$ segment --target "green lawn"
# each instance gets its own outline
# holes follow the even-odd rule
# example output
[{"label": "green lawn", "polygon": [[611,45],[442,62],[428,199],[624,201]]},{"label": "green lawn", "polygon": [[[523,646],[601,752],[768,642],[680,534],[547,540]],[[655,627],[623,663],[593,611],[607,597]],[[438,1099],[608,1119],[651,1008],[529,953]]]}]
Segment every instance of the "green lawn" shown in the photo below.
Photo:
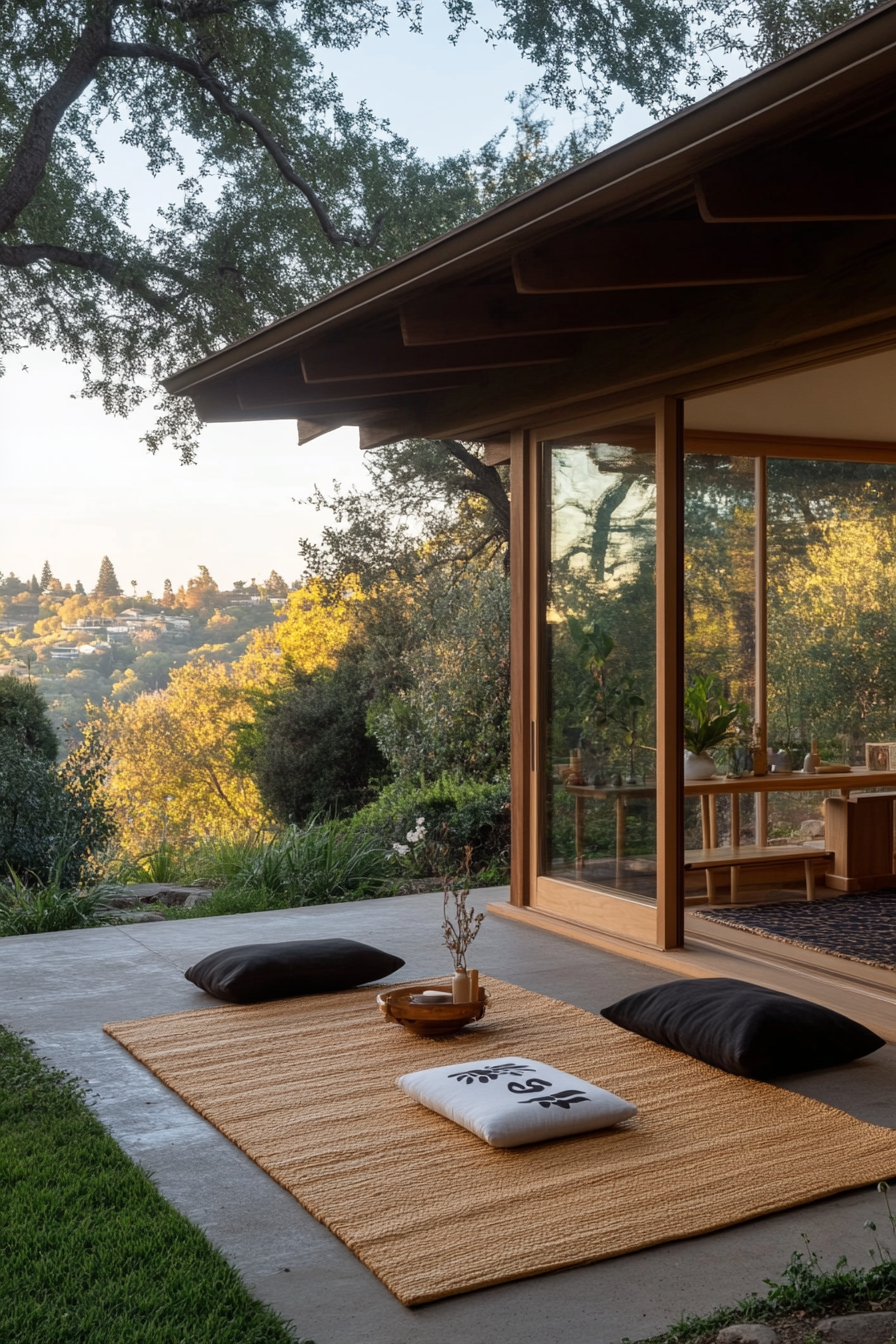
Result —
[{"label": "green lawn", "polygon": [[41,1063],[22,1040],[0,1027],[0,1339],[5,1344],[289,1344],[294,1338],[279,1317],[248,1294],[236,1273],[203,1234],[162,1198],[145,1174],[118,1147],[84,1103],[76,1083]]}]

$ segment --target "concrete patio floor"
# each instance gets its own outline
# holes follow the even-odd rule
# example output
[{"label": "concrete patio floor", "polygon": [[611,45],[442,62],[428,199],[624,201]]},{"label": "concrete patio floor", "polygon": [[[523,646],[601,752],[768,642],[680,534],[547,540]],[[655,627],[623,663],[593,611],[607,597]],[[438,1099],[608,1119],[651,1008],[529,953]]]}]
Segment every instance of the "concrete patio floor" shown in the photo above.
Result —
[{"label": "concrete patio floor", "polygon": [[[366,903],[0,939],[0,1022],[32,1039],[42,1057],[86,1080],[91,1104],[123,1148],[149,1172],[163,1195],[203,1230],[238,1269],[252,1292],[293,1320],[296,1333],[320,1344],[493,1344],[501,1339],[526,1344],[561,1338],[568,1344],[608,1344],[655,1335],[683,1314],[703,1313],[763,1288],[763,1279],[778,1276],[805,1233],[829,1269],[845,1253],[853,1263],[867,1263],[871,1234],[862,1226],[867,1218],[882,1222],[882,1198],[873,1189],[853,1192],[725,1231],[412,1309],[403,1308],[354,1255],[272,1180],[101,1030],[103,1022],[206,1007],[216,1003],[183,978],[183,970],[203,955],[230,944],[342,935],[370,942],[403,956],[408,964],[394,979],[440,974],[447,968],[440,942],[441,896],[421,895]],[[481,970],[595,1012],[626,993],[676,977],[558,936],[490,916],[475,948]],[[871,1058],[837,1070],[802,1076],[782,1084],[875,1123],[896,1127],[896,1046],[887,1046]],[[492,890],[473,901],[480,908],[501,894]]]}]

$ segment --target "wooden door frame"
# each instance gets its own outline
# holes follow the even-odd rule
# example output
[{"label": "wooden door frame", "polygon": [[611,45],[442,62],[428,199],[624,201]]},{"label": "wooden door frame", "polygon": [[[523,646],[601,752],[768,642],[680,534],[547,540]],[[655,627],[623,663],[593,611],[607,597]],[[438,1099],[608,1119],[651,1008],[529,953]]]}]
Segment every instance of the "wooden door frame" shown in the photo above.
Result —
[{"label": "wooden door frame", "polygon": [[[656,435],[657,539],[657,897],[655,918],[647,907],[578,883],[541,878],[560,912],[565,906],[580,919],[587,919],[587,893],[593,892],[596,924],[665,949],[681,946],[684,938],[683,841],[684,796],[682,771],[684,664],[683,612],[684,536],[684,455],[683,400],[669,397],[590,419],[587,429],[593,431],[653,415]],[[545,602],[544,441],[586,429],[578,418],[533,430],[516,430],[511,437],[511,904],[518,906],[534,905],[541,866],[544,815],[542,768],[545,745],[544,610]]]}]

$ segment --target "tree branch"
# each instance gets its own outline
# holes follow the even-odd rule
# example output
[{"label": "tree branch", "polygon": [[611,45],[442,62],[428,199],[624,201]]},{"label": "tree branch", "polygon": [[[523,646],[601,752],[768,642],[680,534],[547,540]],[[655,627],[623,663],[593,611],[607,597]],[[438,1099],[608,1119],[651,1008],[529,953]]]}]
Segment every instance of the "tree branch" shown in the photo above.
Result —
[{"label": "tree branch", "polygon": [[6,179],[0,186],[0,233],[12,228],[21,213],[33,199],[45,172],[57,126],[67,110],[80,96],[94,78],[98,64],[107,53],[111,32],[112,16],[117,4],[108,0],[97,11],[86,25],[70,59],[58,78],[34,105],[28,123]]},{"label": "tree branch", "polygon": [[[125,43],[112,41],[112,19],[120,0],[104,0],[83,30],[72,55],[59,77],[35,104],[6,179],[0,185],[0,233],[9,231],[34,197],[44,175],[52,148],[53,136],[63,116],[94,79],[100,61],[109,58],[155,61],[177,69],[193,78],[231,119],[250,128],[274,161],[284,178],[305,196],[329,241],[338,246],[346,243],[367,250],[377,245],[384,217],[378,214],[369,233],[344,233],[337,228],[311,184],[293,166],[283,148],[258,116],[233,101],[222,83],[204,63],[164,46],[148,43]],[[45,259],[63,261],[89,269],[109,280],[101,265],[93,265],[60,256],[51,257],[46,252]],[[200,15],[226,12],[226,8],[213,2],[194,5],[192,9]],[[6,265],[28,265],[30,261],[5,261]],[[140,295],[153,303],[149,289]],[[128,287],[141,294],[137,282]]]},{"label": "tree branch", "polygon": [[311,184],[294,169],[284,149],[258,117],[232,100],[220,80],[200,61],[184,56],[170,48],[148,43],[131,43],[110,42],[105,52],[109,57],[157,61],[192,76],[226,114],[239,124],[249,127],[274,161],[284,178],[303,193],[315,214],[328,240],[337,246],[347,243],[359,248],[372,248],[378,240],[382,228],[383,216],[378,214],[369,233],[343,233],[337,228]]},{"label": "tree branch", "polygon": [[0,265],[12,268],[24,268],[43,260],[65,264],[94,274],[116,288],[129,290],[160,312],[173,313],[177,311],[174,302],[153,290],[139,277],[122,275],[123,263],[102,253],[75,249],[51,244],[7,245],[0,242]]},{"label": "tree branch", "polygon": [[472,453],[460,442],[453,440],[441,440],[442,447],[465,467],[471,476],[458,479],[458,484],[465,490],[482,495],[491,506],[500,532],[506,544],[510,545],[510,506],[507,494],[499,474],[495,468],[486,464]]}]

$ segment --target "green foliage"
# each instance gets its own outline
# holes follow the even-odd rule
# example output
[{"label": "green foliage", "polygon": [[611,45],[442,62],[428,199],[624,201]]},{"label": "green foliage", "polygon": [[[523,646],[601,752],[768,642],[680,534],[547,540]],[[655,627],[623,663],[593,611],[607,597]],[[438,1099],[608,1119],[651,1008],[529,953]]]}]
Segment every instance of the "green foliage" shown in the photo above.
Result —
[{"label": "green foliage", "polygon": [[45,758],[27,749],[0,751],[0,873],[14,872],[25,885],[45,886],[55,881],[62,888],[71,889],[90,881],[96,875],[98,855],[114,836],[115,827],[103,793],[103,782],[109,759],[93,730],[87,730],[83,743],[72,751],[60,766],[51,766]]},{"label": "green foliage", "polygon": [[259,837],[213,839],[200,843],[191,855],[185,857],[182,877],[197,885],[209,884],[218,887],[211,900],[189,910],[165,910],[167,917],[184,918],[382,898],[395,893],[395,874],[385,847],[373,836],[362,834],[346,824],[316,818],[303,827],[289,826],[266,841]]},{"label": "green foliage", "polygon": [[[0,348],[55,347],[84,369],[85,394],[100,398],[107,410],[125,414],[154,392],[162,376],[470,218],[582,157],[598,134],[570,137],[558,151],[536,130],[505,151],[498,136],[478,150],[429,164],[364,105],[351,111],[314,53],[318,44],[350,49],[369,31],[385,32],[387,12],[376,0],[288,6],[280,0],[226,6],[153,4],[146,0],[111,0],[94,12],[79,4],[59,7],[47,26],[43,0],[0,9],[0,304],[6,320]],[[138,237],[129,226],[127,190],[100,188],[95,178],[98,130],[120,120],[122,140],[142,157],[151,174],[171,166],[180,176],[176,198],[161,208],[148,236]],[[188,402],[178,398],[163,405],[159,426],[146,437],[154,448],[170,433],[190,458],[197,423]],[[41,128],[58,126],[49,147],[27,135],[32,107],[41,100]],[[66,88],[58,78],[71,58],[85,77]],[[196,170],[188,175],[183,150],[194,159]]]},{"label": "green foliage", "polygon": [[64,869],[65,861],[63,856],[49,882],[39,885],[26,886],[14,871],[4,880],[0,880],[0,937],[53,932],[71,929],[95,927],[113,920],[102,908],[106,892],[100,885],[84,893],[68,888],[60,881],[60,872]]},{"label": "green foliage", "polygon": [[744,724],[749,720],[750,707],[744,702],[732,706],[722,693],[722,688],[718,678],[712,675],[695,675],[685,690],[685,745],[688,750],[698,754],[724,745],[737,739],[738,733],[736,723]]},{"label": "green foliage", "polygon": [[100,567],[97,582],[92,594],[95,598],[104,599],[116,597],[123,593],[111,561],[108,556],[103,556]]},{"label": "green foliage", "polygon": [[178,886],[184,882],[184,859],[179,850],[164,838],[155,849],[141,854],[135,859],[124,859],[116,865],[115,875],[118,882],[125,883],[167,883]]},{"label": "green foliage", "polygon": [[250,734],[243,732],[242,757],[252,772],[263,801],[279,821],[301,823],[319,812],[346,812],[354,809],[371,797],[371,779],[383,773],[387,765],[376,743],[367,733],[366,712],[372,691],[358,649],[345,649],[335,670],[322,669],[312,673],[295,672],[291,689],[264,702]]},{"label": "green foliage", "polygon": [[46,702],[33,684],[8,675],[0,676],[0,742],[7,742],[7,749],[12,749],[12,743],[27,748],[51,762],[55,762],[58,752],[58,741],[49,718]]},{"label": "green foliage", "polygon": [[745,1321],[763,1321],[800,1312],[812,1315],[831,1315],[870,1310],[874,1304],[888,1301],[896,1292],[896,1263],[886,1254],[869,1268],[849,1266],[845,1258],[841,1258],[832,1272],[823,1270],[818,1257],[804,1236],[806,1251],[793,1253],[778,1282],[770,1279],[764,1280],[769,1289],[767,1296],[752,1295],[730,1307],[723,1307],[704,1317],[690,1316],[683,1318],[662,1335],[653,1337],[642,1344],[700,1344],[711,1339],[725,1326]]},{"label": "green foliage", "polygon": [[4,1269],[0,1286],[0,1335],[6,1344],[58,1344],[89,1340],[93,1344],[164,1344],[187,1339],[193,1344],[287,1344],[294,1337],[274,1312],[248,1295],[238,1275],[204,1235],[162,1198],[145,1173],[125,1156],[88,1108],[76,1083],[38,1061],[23,1039],[0,1028],[0,1168],[4,1173],[4,1211],[0,1226],[0,1253]]},{"label": "green foliage", "polygon": [[509,660],[510,585],[501,565],[494,564],[484,570],[470,565],[462,575],[429,574],[416,592],[417,601],[410,616],[405,646],[398,659],[400,689],[382,694],[371,707],[367,722],[395,776],[403,780],[436,779],[448,774],[482,781],[492,779],[509,768],[510,665]]},{"label": "green foliage", "polygon": [[445,851],[441,856],[443,871],[455,872],[464,863],[466,847],[471,847],[472,872],[480,878],[488,872],[488,883],[506,881],[510,840],[510,789],[507,777],[488,783],[444,775],[432,782],[398,781],[384,789],[375,801],[360,811],[352,821],[353,830],[370,836],[386,848],[398,845],[411,851],[405,858],[404,865],[409,874],[422,877],[439,876],[431,861],[423,864],[417,859],[408,835],[417,831],[418,818],[423,817],[427,833]]}]

